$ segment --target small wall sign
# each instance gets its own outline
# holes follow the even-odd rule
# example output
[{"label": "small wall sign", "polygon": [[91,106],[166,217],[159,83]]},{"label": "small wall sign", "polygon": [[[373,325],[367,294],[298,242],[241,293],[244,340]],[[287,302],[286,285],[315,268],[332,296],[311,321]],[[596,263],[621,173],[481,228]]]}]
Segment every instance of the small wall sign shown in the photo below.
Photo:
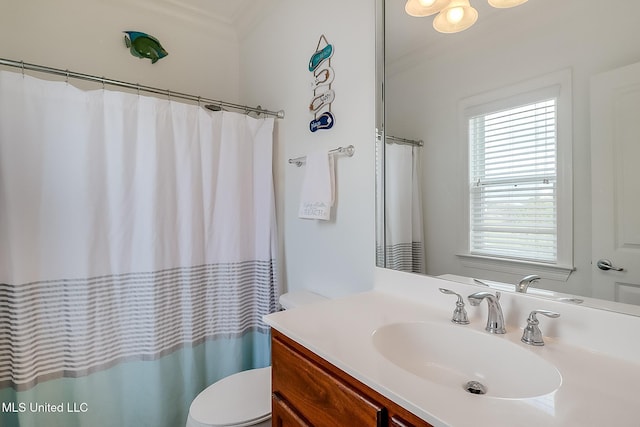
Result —
[{"label": "small wall sign", "polygon": [[331,129],[335,123],[335,119],[331,111],[331,105],[335,98],[335,92],[331,87],[336,74],[331,66],[331,60],[334,50],[333,45],[329,43],[324,35],[321,35],[315,51],[311,56],[308,66],[308,70],[313,74],[313,79],[311,84],[313,92],[308,108],[314,117],[309,124],[309,128],[311,132]]}]

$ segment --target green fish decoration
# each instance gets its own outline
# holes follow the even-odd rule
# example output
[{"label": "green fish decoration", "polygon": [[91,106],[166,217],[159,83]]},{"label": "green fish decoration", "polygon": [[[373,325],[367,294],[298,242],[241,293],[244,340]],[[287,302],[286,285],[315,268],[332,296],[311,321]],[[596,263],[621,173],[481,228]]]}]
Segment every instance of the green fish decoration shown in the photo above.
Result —
[{"label": "green fish decoration", "polygon": [[131,31],[123,31],[125,34],[124,39],[126,47],[130,49],[131,54],[139,58],[146,58],[150,59],[152,64],[155,63],[160,59],[168,55],[168,53],[161,45],[157,39],[143,32]]}]

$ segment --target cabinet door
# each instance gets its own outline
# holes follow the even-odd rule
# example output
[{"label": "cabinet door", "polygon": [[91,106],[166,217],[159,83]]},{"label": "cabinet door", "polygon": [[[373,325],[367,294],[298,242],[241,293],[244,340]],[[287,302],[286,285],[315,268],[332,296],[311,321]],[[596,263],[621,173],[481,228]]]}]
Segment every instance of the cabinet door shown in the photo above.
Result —
[{"label": "cabinet door", "polygon": [[411,422],[407,421],[399,416],[392,416],[389,421],[389,427],[416,427],[416,425]]},{"label": "cabinet door", "polygon": [[360,393],[345,382],[332,375],[320,366],[279,340],[274,339],[272,345],[272,384],[274,395],[274,411],[278,412],[278,420],[273,421],[275,425],[287,426],[290,420],[296,427],[310,424],[316,427],[333,427],[343,425],[366,427],[387,426],[387,412],[383,406]]},{"label": "cabinet door", "polygon": [[312,427],[294,408],[290,407],[284,399],[277,393],[273,393],[272,398],[272,427]]}]

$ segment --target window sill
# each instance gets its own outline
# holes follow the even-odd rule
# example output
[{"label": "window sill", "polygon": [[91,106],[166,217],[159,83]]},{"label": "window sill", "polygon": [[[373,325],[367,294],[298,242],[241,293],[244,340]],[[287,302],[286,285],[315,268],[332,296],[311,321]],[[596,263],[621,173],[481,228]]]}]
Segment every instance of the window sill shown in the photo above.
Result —
[{"label": "window sill", "polygon": [[574,271],[575,267],[568,265],[549,264],[522,260],[512,260],[483,256],[468,254],[456,254],[461,261],[461,263],[464,267],[509,273],[523,276],[534,273],[545,279],[549,279],[559,281],[567,281],[572,271]]}]

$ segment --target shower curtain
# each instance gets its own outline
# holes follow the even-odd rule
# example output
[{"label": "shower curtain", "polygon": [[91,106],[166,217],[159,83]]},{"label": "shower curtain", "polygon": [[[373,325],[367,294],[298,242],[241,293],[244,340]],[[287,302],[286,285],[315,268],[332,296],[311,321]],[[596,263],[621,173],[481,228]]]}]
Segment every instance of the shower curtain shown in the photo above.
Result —
[{"label": "shower curtain", "polygon": [[425,273],[425,260],[424,245],[421,173],[420,164],[419,147],[405,144],[386,144],[384,156],[385,160],[385,180],[384,184],[385,194],[385,267],[397,270],[418,273]]},{"label": "shower curtain", "polygon": [[269,331],[261,316],[275,311],[277,294],[275,209],[272,175],[272,148],[273,118],[256,119],[237,113],[209,111],[195,105],[108,90],[82,91],[65,82],[53,82],[0,70],[0,334],[0,425],[4,427],[181,427],[185,422],[190,401],[207,385],[234,372],[270,364]]}]

